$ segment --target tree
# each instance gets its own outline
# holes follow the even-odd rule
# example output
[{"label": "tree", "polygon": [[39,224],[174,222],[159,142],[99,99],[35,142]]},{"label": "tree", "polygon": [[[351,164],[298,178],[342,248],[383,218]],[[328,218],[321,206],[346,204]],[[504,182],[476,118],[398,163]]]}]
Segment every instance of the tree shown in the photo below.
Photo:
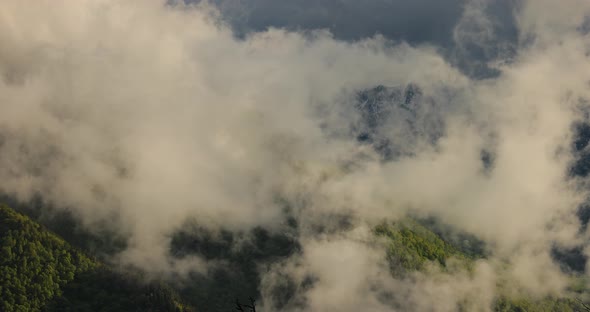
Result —
[{"label": "tree", "polygon": [[250,312],[256,312],[255,301],[252,297],[249,297],[250,303],[249,305],[244,305],[240,303],[238,299],[236,299],[236,310],[243,312],[245,312],[244,308],[248,308]]}]

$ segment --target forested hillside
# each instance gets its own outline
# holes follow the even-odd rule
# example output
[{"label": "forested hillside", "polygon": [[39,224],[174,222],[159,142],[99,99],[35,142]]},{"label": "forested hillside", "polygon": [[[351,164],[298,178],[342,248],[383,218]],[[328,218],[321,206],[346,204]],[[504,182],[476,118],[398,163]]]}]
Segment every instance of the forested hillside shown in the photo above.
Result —
[{"label": "forested hillside", "polygon": [[25,216],[4,205],[0,205],[0,311],[20,311],[24,312],[35,311],[189,311],[189,309],[180,303],[173,291],[168,286],[153,283],[145,284],[137,276],[117,274],[105,265],[84,254],[59,237]]},{"label": "forested hillside", "polygon": [[[226,269],[220,267],[208,275],[194,274],[190,276],[187,283],[167,285],[161,282],[145,283],[138,273],[122,273],[114,271],[104,264],[79,250],[28,217],[0,204],[0,296],[0,311],[230,311],[235,308],[235,299],[240,298],[244,302],[248,296],[260,296],[260,277],[256,267],[262,263],[271,263],[301,251],[299,245],[288,235],[273,234],[263,229],[257,229],[251,233],[253,240],[239,248],[231,248],[237,237],[229,232],[215,236],[199,228],[187,228],[174,235],[171,248],[177,258],[192,254],[226,263]],[[443,270],[451,258],[469,268],[475,260],[485,258],[486,254],[481,242],[465,234],[461,234],[461,244],[440,232],[432,221],[407,219],[396,222],[384,222],[374,228],[375,236],[386,239],[387,255],[392,275],[398,277],[423,270],[427,264],[439,265]],[[585,311],[583,305],[574,298],[546,298],[534,299],[507,295],[496,298],[492,311]],[[283,301],[288,301],[295,293],[282,289]],[[182,302],[189,302],[197,308],[191,308]]]},{"label": "forested hillside", "polygon": [[[383,223],[375,228],[376,235],[387,238],[388,245],[387,254],[392,274],[397,276],[424,269],[425,265],[429,263],[437,265],[444,269],[449,259],[457,260],[469,270],[474,260],[486,258],[484,250],[480,248],[471,248],[482,243],[465,234],[460,234],[464,238],[463,245],[454,245],[450,243],[450,239],[444,239],[444,235],[437,234],[423,225],[425,223],[432,226],[432,222],[418,222],[411,219],[406,219],[399,222],[391,223]],[[492,310],[496,312],[519,312],[523,311],[534,312],[562,312],[589,311],[578,298],[532,298],[509,294],[498,284],[498,294],[503,294],[496,298]],[[458,311],[468,311],[471,309],[458,306]],[[582,293],[584,286],[577,290]]]}]

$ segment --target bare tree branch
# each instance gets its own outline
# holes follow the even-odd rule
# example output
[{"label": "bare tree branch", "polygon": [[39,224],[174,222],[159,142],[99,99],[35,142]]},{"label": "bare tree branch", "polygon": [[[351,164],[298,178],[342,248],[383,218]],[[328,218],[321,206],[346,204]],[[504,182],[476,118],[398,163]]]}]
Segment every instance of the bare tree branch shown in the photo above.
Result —
[{"label": "bare tree branch", "polygon": [[250,311],[251,312],[256,312],[255,301],[252,297],[249,297],[250,303],[250,305],[243,305],[238,301],[240,300],[236,299],[236,310],[240,311],[245,312],[244,307],[249,309]]},{"label": "bare tree branch", "polygon": [[586,311],[590,311],[590,306],[581,301],[579,298],[576,298],[576,299],[582,306]]},{"label": "bare tree branch", "polygon": [[250,305],[244,305],[249,308],[250,308],[251,312],[256,312],[255,301],[252,297],[249,297],[250,303]]}]

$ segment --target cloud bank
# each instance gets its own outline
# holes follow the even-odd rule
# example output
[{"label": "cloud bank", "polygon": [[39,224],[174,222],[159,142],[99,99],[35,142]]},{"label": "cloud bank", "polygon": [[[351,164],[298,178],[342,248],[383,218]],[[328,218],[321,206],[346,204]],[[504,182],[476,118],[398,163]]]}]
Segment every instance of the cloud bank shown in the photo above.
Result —
[{"label": "cloud bank", "polygon": [[[210,229],[248,230],[258,226],[280,231],[289,217],[297,221],[302,252],[268,268],[263,275],[263,296],[281,273],[302,282],[295,299],[284,310],[451,311],[468,298],[481,311],[489,310],[498,279],[514,280],[518,292],[539,295],[564,293],[567,279],[550,256],[552,245],[577,246],[587,234],[580,233],[576,210],[586,197],[585,178],[567,175],[576,155],[572,150],[575,124],[585,122],[584,111],[588,109],[589,39],[584,27],[590,4],[580,0],[522,2],[514,11],[514,41],[506,46],[496,46],[499,36],[491,2],[475,0],[443,7],[453,21],[436,19],[450,28],[456,57],[472,58],[474,49],[492,57],[473,57],[498,73],[487,79],[474,79],[431,39],[398,41],[381,35],[366,37],[364,31],[351,31],[353,41],[324,29],[300,32],[291,27],[248,32],[238,39],[222,10],[210,4],[187,5],[160,1],[38,1],[33,6],[9,0],[0,7],[0,189],[25,201],[37,194],[57,206],[69,208],[88,226],[114,218],[118,229],[129,237],[129,246],[115,260],[155,273],[202,269],[208,265],[205,259],[174,260],[169,254],[170,235],[189,218]],[[428,272],[397,279],[389,275],[381,245],[370,233],[370,227],[384,219],[396,219],[408,214],[432,215],[487,242],[493,256],[476,264],[474,272]],[[363,92],[373,93],[379,100],[363,99]],[[349,219],[347,227],[337,225],[340,216]],[[262,298],[268,310],[273,299],[271,295]],[[318,234],[317,227],[332,229]],[[260,9],[275,10],[269,3]],[[402,19],[399,25],[414,25]]]}]

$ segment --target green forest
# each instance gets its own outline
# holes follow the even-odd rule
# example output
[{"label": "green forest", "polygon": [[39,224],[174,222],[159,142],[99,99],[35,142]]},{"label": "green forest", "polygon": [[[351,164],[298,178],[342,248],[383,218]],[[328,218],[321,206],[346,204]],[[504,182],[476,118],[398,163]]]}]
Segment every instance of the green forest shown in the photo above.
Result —
[{"label": "green forest", "polygon": [[135,275],[117,273],[90,256],[88,256],[42,226],[23,215],[4,205],[0,205],[0,311],[10,312],[57,311],[192,311],[181,303],[172,289],[163,284],[145,283]]},{"label": "green forest", "polygon": [[[301,251],[296,241],[285,235],[272,234],[262,229],[255,229],[252,233],[254,239],[240,248],[230,248],[235,239],[234,234],[227,232],[216,238],[204,230],[190,227],[177,233],[172,240],[172,249],[177,257],[198,254],[212,260],[225,260],[228,268],[210,272],[209,276],[201,275],[191,275],[188,283],[177,285],[161,281],[145,281],[137,271],[123,272],[109,267],[87,251],[73,246],[64,239],[37,222],[5,205],[0,205],[0,311],[7,311],[229,311],[236,309],[236,299],[246,303],[248,296],[260,296],[260,281],[257,270],[257,264],[268,263]],[[423,269],[429,263],[445,268],[448,260],[452,258],[458,260],[468,268],[475,259],[486,257],[484,249],[468,247],[480,244],[474,237],[461,236],[462,244],[454,244],[452,239],[439,232],[428,221],[405,219],[398,222],[382,223],[374,228],[375,235],[386,240],[388,258],[392,275],[400,277],[410,272]],[[505,312],[514,311],[586,311],[582,303],[574,298],[546,298],[534,300],[527,298],[512,298],[504,296],[496,299],[493,310]],[[282,291],[283,301],[287,301],[292,293],[288,289]]]},{"label": "green forest", "polygon": [[[463,245],[459,244],[455,245],[450,243],[451,239],[443,239],[444,235],[437,234],[423,225],[433,225],[423,220],[404,219],[399,222],[383,223],[374,228],[375,235],[387,238],[388,242],[387,256],[389,261],[391,271],[393,275],[400,275],[417,270],[422,270],[427,263],[438,265],[444,270],[448,260],[452,258],[461,262],[465,268],[470,269],[473,261],[477,259],[486,257],[485,250],[478,248],[470,248],[481,244],[477,239],[466,234],[461,235]],[[535,311],[542,312],[559,311],[564,312],[589,311],[582,302],[573,298],[548,298],[536,299],[519,297],[501,296],[496,299],[492,310],[499,312],[514,312]],[[458,311],[469,311],[459,306]],[[502,289],[498,289],[498,293],[502,293]]]}]

